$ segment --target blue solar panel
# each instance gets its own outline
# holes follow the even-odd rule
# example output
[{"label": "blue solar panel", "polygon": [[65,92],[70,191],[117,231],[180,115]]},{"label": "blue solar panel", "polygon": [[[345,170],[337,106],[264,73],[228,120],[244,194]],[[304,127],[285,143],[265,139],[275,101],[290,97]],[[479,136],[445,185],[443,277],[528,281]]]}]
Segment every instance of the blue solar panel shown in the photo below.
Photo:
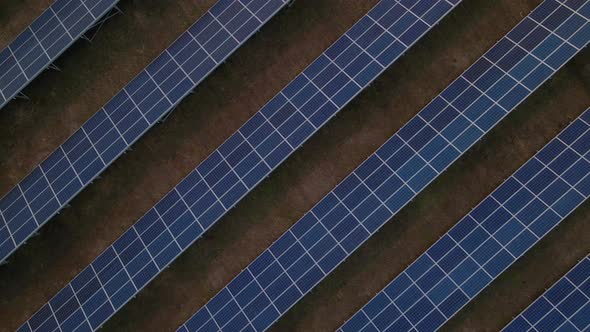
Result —
[{"label": "blue solar panel", "polygon": [[548,290],[536,300],[507,326],[502,330],[506,332],[535,331],[587,331],[590,327],[590,256],[587,256]]},{"label": "blue solar panel", "polygon": [[383,331],[390,329],[397,331],[432,331],[439,328],[512,264],[562,221],[590,195],[590,108],[573,122],[445,234],[341,327],[340,332],[367,330]]},{"label": "blue solar panel", "polygon": [[56,59],[89,29],[99,22],[103,16],[116,6],[119,0],[56,0],[28,27],[10,44],[0,52],[0,109],[16,96],[27,85]]},{"label": "blue solar panel", "polygon": [[[442,0],[431,4],[431,9],[424,14],[432,23],[426,30],[415,34],[407,44],[397,43],[397,37],[384,30],[375,34],[376,22],[389,15],[388,27],[394,26],[400,17],[414,17],[413,21],[406,20],[406,29],[398,34],[405,37],[407,31],[414,31],[412,27],[423,23],[419,18],[395,1],[382,1],[366,16],[357,23],[256,114],[169,193],[164,198],[35,315],[28,322],[48,322],[54,325],[59,322],[63,330],[71,328],[70,320],[81,321],[88,316],[92,327],[98,326],[120,308],[253,188],[360,91],[364,88],[454,7]],[[365,43],[381,60],[373,59],[368,51],[362,51],[357,43]],[[91,322],[95,314],[100,316],[100,324]],[[67,314],[60,314],[63,305]],[[372,47],[378,43],[381,50]],[[82,309],[75,303],[82,302]],[[70,305],[64,306],[66,299]],[[361,67],[360,59],[365,62]]]},{"label": "blue solar panel", "polygon": [[289,0],[242,1],[238,0],[220,0],[167,49],[94,115],[64,143],[0,200],[0,213],[4,222],[0,225],[0,262],[4,260],[63,207],[168,112],[173,108],[234,51],[283,7]]},{"label": "blue solar panel", "polygon": [[[267,328],[307,293],[455,160],[589,42],[590,23],[586,17],[582,28],[570,29],[569,34],[559,37],[557,43],[547,41],[555,32],[532,42],[529,37],[534,29],[541,28],[553,20],[552,14],[538,23],[534,18],[541,10],[554,3],[560,8],[565,7],[551,0],[547,0],[446,89],[312,209],[181,327],[179,331],[195,331],[199,329],[221,329],[236,324],[258,330]],[[569,10],[569,16],[561,16],[561,22],[568,22],[575,14]],[[544,50],[545,56],[534,55]],[[507,64],[507,57],[511,58],[512,65]],[[523,40],[529,50],[525,51]],[[558,29],[569,23],[562,23]]]}]

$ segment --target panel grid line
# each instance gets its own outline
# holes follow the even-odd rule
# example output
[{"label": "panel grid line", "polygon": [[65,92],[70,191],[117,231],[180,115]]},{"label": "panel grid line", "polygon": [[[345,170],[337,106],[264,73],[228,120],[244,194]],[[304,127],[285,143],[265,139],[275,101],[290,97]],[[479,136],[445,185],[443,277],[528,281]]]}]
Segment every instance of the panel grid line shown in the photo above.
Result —
[{"label": "panel grid line", "polygon": [[[25,77],[25,78],[29,79],[29,78],[24,70],[21,65],[20,62],[17,61],[16,63],[18,67]],[[10,51],[12,57],[15,59],[16,59],[16,57],[13,51],[10,47],[10,46],[6,48]]]},{"label": "panel grid line", "polygon": [[[73,294],[73,296],[76,300],[79,306],[80,310],[83,314],[84,318],[84,321],[80,322],[80,323],[76,328],[80,326],[84,323],[86,323],[89,325],[90,325],[90,321],[84,310],[82,308],[82,304],[79,299],[77,293],[71,285],[69,286]],[[51,317],[47,318],[50,319]],[[74,314],[73,312],[72,315]]]},{"label": "panel grid line", "polygon": [[97,19],[97,17],[93,14],[84,1],[82,1],[82,4],[91,16],[95,19]]},{"label": "panel grid line", "polygon": [[[54,15],[54,16],[57,20],[61,26],[66,32],[70,39],[74,39],[67,28],[65,26],[63,22],[55,12],[51,6],[49,9],[50,10],[51,10]],[[79,5],[76,9],[79,7],[80,7]]]}]

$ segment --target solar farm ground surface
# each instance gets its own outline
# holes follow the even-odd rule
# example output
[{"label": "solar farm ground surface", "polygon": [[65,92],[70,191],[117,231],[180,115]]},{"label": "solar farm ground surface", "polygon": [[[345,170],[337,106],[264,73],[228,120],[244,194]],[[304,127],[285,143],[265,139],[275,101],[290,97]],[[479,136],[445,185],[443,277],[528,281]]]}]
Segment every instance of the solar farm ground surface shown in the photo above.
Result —
[{"label": "solar farm ground surface", "polygon": [[[32,314],[248,118],[371,7],[377,0],[298,0],[269,23],[204,82],[163,124],[155,127],[96,181],[72,201],[71,205],[12,256],[8,265],[0,266],[0,331],[11,331]],[[541,0],[467,0],[297,152],[271,176],[104,326],[105,331],[171,330],[182,323],[361,162],[533,8]],[[590,105],[590,51],[586,49],[418,197],[272,328],[277,331],[315,331],[335,329],[343,322],[534,153]],[[119,6],[126,13],[109,20],[91,44],[79,41],[57,61],[63,72],[45,72],[24,91],[32,100],[11,102],[0,114],[0,192],[6,192],[216,1],[189,0],[163,1],[149,0],[123,0]],[[444,329],[468,330],[483,326],[493,331],[505,324],[590,251],[590,205],[585,204],[463,310]],[[48,0],[0,0],[0,7],[13,14],[0,14],[0,46],[5,45],[48,5]]]},{"label": "solar farm ground surface", "polygon": [[3,1],[0,2],[2,6],[2,11],[0,11],[0,20],[2,23],[2,29],[0,29],[0,44],[4,47],[10,43],[21,32],[36,18],[45,10],[49,7],[52,2],[51,0],[35,0],[13,1]]}]

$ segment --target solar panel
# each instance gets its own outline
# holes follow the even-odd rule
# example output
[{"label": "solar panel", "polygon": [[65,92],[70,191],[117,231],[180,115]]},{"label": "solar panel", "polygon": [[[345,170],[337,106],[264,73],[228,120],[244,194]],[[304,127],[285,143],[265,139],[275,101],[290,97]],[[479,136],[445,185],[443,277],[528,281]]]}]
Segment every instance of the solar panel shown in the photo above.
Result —
[{"label": "solar panel", "polygon": [[221,0],[187,30],[167,49],[94,115],[64,143],[0,200],[0,214],[3,221],[0,225],[0,262],[2,262],[72,199],[167,113],[171,111],[180,101],[232,53],[284,6],[289,0]]},{"label": "solar panel", "polygon": [[10,44],[0,52],[0,109],[18,95],[20,91],[62,54],[67,49],[88,30],[97,24],[109,11],[115,7],[119,0],[56,0],[28,27]]},{"label": "solar panel", "polygon": [[[590,39],[590,24],[589,19],[552,0],[547,0],[534,11],[409,122],[273,244],[181,327],[178,331],[195,331],[201,329],[232,329],[234,324],[256,330],[263,330],[268,327],[323,279],[438,175],[588,43]],[[580,13],[586,13],[589,2],[578,3]],[[581,24],[574,23],[578,17],[583,20]]]},{"label": "solar panel", "polygon": [[[397,1],[381,1],[364,17],[317,59],[215,151],[132,227],[21,327],[25,331],[46,324],[54,327],[58,322],[63,330],[68,330],[79,323],[86,324],[88,318],[93,329],[99,326],[135,295],[151,280],[284,160],[322,125],[393,62],[455,6],[443,0],[431,2],[422,0],[409,10]],[[361,51],[359,44],[367,46],[370,51]],[[425,30],[420,27],[429,24]]]},{"label": "solar panel", "polygon": [[510,323],[502,331],[506,332],[533,331],[587,331],[590,326],[590,256],[587,256],[581,261]]},{"label": "solar panel", "polygon": [[590,153],[590,108],[542,149],[427,250],[340,328],[341,332],[368,330],[384,331],[390,329],[397,331],[431,331],[439,328],[512,264],[555,227],[590,196],[590,163],[587,158]]}]

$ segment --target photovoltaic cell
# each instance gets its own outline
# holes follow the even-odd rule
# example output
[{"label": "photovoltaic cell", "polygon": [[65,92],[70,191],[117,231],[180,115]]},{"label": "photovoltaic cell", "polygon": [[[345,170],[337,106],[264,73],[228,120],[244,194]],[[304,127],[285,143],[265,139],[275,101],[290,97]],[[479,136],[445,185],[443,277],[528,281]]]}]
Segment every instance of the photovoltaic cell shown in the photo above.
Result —
[{"label": "photovoltaic cell", "polygon": [[[444,1],[434,1],[429,11],[422,5],[420,10],[425,12],[422,16],[430,24],[427,29],[420,32],[411,27],[424,23],[413,12],[396,1],[381,1],[370,13],[347,32],[205,160],[88,267],[21,327],[25,332],[33,325],[45,324],[60,325],[62,331],[71,329],[78,324],[95,329],[122,306],[211,226],[349,101],[422,36],[457,4]],[[391,21],[382,27],[392,27],[405,16],[407,27],[397,35],[385,30],[375,34],[373,29],[386,14]],[[380,50],[372,49],[380,60],[373,58],[368,51],[358,46],[357,40],[370,48],[379,41]],[[408,31],[414,31],[407,44],[398,42],[397,36],[407,36]],[[66,299],[71,305],[65,306]]]},{"label": "photovoltaic cell", "polygon": [[14,98],[27,85],[89,29],[99,22],[109,11],[115,7],[119,0],[56,0],[28,27],[10,44],[0,52],[0,108]]},{"label": "photovoltaic cell", "polygon": [[543,294],[501,331],[507,332],[528,331],[587,331],[590,326],[590,256],[587,256]]},{"label": "photovoltaic cell", "polygon": [[[233,323],[256,330],[266,329],[317,284],[454,161],[589,42],[589,19],[583,14],[588,2],[583,2],[575,12],[567,7],[570,16],[562,15],[556,31],[570,31],[559,36],[553,31],[525,48],[522,44],[531,34],[534,29],[545,29],[549,21],[553,25],[554,16],[549,15],[536,19],[538,13],[554,3],[558,9],[566,6],[553,0],[547,0],[446,89],[312,209],[181,327],[179,331],[233,328]],[[573,17],[582,18],[584,23],[575,29],[566,27]],[[425,321],[422,325],[437,325],[434,321]],[[547,42],[549,38],[558,36],[557,41]],[[517,59],[505,60],[507,54]],[[524,52],[511,52],[517,48]]]},{"label": "photovoltaic cell", "polygon": [[220,0],[167,49],[94,115],[64,143],[0,200],[0,211],[3,221],[0,225],[0,262],[4,260],[42,226],[84,188],[167,113],[171,111],[179,102],[220,64],[285,5],[288,0]]},{"label": "photovoltaic cell", "polygon": [[[339,329],[340,332],[357,331],[409,331],[414,329],[418,331],[434,331],[445,323],[503,272],[577,208],[590,194],[590,109],[585,112],[535,155],[418,258]],[[556,321],[541,320],[535,331],[557,331],[553,329],[540,328]],[[521,318],[515,324],[522,326]],[[515,330],[528,331],[524,328]]]}]

